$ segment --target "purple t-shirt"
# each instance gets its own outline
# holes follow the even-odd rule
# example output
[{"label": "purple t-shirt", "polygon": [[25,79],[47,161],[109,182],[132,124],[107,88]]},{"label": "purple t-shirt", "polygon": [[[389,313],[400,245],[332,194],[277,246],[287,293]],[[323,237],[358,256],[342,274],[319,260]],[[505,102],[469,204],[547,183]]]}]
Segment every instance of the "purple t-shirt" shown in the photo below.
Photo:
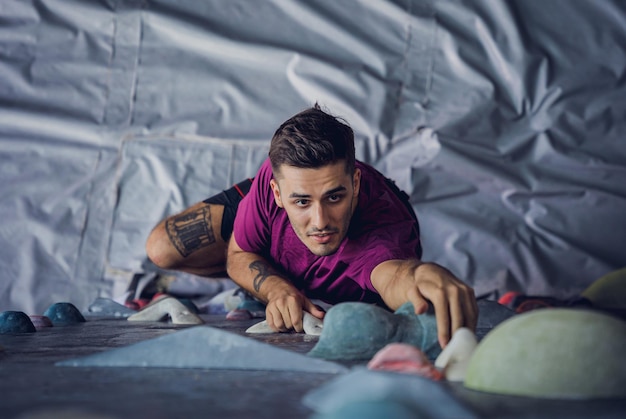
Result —
[{"label": "purple t-shirt", "polygon": [[314,255],[300,240],[294,231],[284,210],[276,205],[269,181],[273,178],[270,160],[266,159],[254,179],[250,191],[239,204],[235,220],[233,233],[238,244],[243,250],[261,255],[285,273],[290,281],[308,297],[334,304],[344,301],[382,302],[370,279],[372,270],[383,261],[395,259],[419,258],[421,254],[418,224],[402,201],[390,187],[386,178],[372,167],[357,161],[356,166],[362,173],[358,203],[347,234],[335,253],[325,256]]}]

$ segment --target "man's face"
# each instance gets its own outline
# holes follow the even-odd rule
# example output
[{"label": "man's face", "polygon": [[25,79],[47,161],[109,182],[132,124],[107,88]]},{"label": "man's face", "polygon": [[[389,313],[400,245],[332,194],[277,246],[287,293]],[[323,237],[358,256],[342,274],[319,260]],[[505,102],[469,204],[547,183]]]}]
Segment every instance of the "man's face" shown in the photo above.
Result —
[{"label": "man's face", "polygon": [[361,174],[358,168],[353,175],[345,173],[345,161],[339,162],[315,169],[305,169],[284,165],[280,166],[280,172],[275,174],[275,179],[271,180],[271,185],[277,205],[285,210],[292,226],[299,238],[314,255],[323,256],[334,253],[339,247],[348,230],[351,217],[357,205]]}]

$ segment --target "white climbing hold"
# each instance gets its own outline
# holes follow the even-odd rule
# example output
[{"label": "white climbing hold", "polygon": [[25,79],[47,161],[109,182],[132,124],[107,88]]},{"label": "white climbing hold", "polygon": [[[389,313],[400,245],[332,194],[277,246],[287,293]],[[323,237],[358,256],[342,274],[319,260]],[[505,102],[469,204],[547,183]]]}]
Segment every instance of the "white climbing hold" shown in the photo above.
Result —
[{"label": "white climbing hold", "polygon": [[319,319],[307,312],[304,312],[303,323],[304,332],[308,335],[318,336],[321,335],[323,328],[323,320]]},{"label": "white climbing hold", "polygon": [[472,355],[477,345],[477,339],[473,332],[466,328],[459,328],[453,335],[451,340],[434,362],[436,367],[445,371],[445,376],[448,381],[463,381]]},{"label": "white climbing hold", "polygon": [[172,297],[165,297],[151,303],[138,312],[128,317],[128,321],[164,321],[169,317],[173,324],[186,325],[195,325],[204,323],[202,319],[190,311],[186,306],[176,299]]},{"label": "white climbing hold", "polygon": [[[303,312],[303,326],[305,334],[317,336],[321,335],[323,327],[323,321],[315,317],[307,312]],[[266,319],[246,329],[246,333],[255,334],[277,333],[268,325]]]}]

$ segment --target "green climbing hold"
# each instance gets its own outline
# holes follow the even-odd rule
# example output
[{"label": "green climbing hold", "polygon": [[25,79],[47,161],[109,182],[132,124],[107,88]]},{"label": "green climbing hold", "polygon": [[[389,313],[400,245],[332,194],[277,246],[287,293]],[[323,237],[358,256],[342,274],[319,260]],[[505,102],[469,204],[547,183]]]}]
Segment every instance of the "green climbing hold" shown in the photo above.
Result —
[{"label": "green climbing hold", "polygon": [[516,316],[502,323],[486,336],[478,346],[470,361],[464,383],[470,389],[500,394],[558,399],[626,398],[626,364],[623,360],[626,349],[626,322],[606,314],[584,309],[543,309]]}]

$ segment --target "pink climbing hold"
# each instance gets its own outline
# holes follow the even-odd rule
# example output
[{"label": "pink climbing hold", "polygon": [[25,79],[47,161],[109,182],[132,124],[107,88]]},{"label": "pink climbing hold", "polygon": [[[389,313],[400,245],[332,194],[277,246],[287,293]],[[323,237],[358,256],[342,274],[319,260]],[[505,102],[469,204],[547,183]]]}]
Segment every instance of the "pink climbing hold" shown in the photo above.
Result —
[{"label": "pink climbing hold", "polygon": [[422,351],[411,345],[403,343],[392,343],[387,345],[375,354],[366,367],[371,370],[381,370],[397,372],[401,373],[414,374],[437,381],[441,380],[445,377],[442,372],[435,368]]},{"label": "pink climbing hold", "polygon": [[226,318],[228,320],[245,320],[252,319],[253,317],[252,313],[248,310],[244,309],[234,309],[227,313]]},{"label": "pink climbing hold", "polygon": [[28,316],[35,327],[36,330],[40,330],[44,328],[50,327],[54,327],[53,326],[52,322],[49,317],[45,316],[37,315]]}]

